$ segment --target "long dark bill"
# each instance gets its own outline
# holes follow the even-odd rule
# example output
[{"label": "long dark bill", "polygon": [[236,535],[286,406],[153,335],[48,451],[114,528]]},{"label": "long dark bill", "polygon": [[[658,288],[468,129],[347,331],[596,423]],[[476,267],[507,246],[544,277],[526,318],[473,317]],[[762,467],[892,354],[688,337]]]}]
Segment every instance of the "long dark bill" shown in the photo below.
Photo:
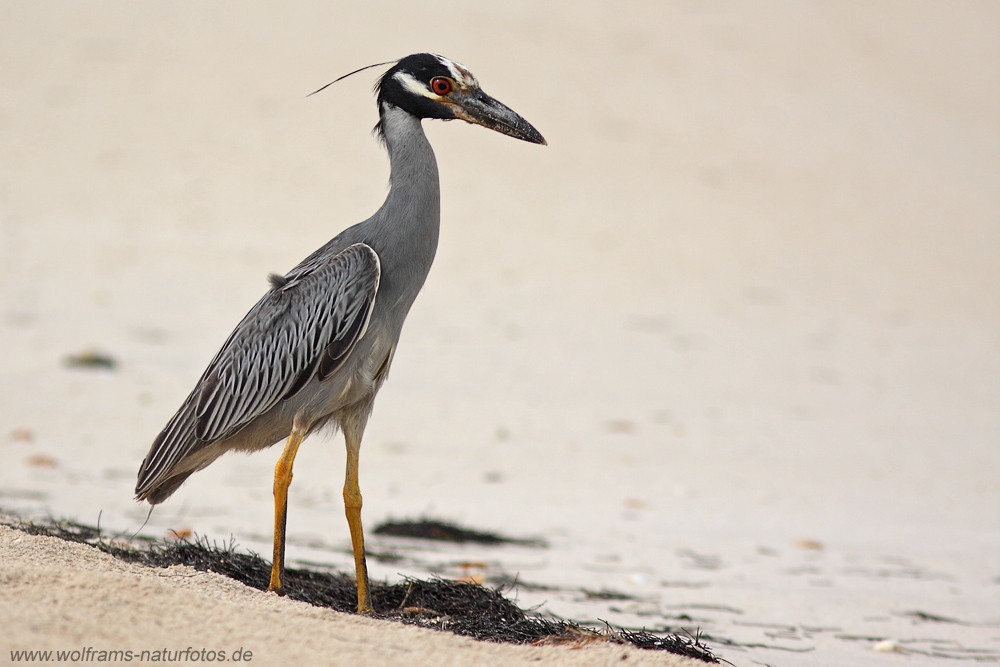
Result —
[{"label": "long dark bill", "polygon": [[452,108],[456,117],[471,123],[480,125],[518,139],[537,144],[547,145],[546,141],[534,127],[518,114],[500,102],[480,90],[476,90],[473,94],[453,95],[454,102]]}]

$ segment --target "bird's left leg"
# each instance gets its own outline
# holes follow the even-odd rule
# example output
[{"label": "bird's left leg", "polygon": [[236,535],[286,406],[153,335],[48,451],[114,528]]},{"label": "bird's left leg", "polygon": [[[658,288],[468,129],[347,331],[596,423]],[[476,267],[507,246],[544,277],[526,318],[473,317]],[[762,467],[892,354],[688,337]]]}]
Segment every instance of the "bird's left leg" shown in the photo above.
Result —
[{"label": "bird's left leg", "polygon": [[306,426],[302,424],[296,419],[281,456],[276,464],[273,489],[275,505],[275,516],[273,542],[273,553],[272,566],[268,590],[283,596],[282,578],[284,571],[285,535],[287,512],[287,494],[293,476],[292,471],[293,463],[298,449],[308,430]]},{"label": "bird's left leg", "polygon": [[350,530],[356,570],[358,601],[357,610],[359,614],[373,613],[370,597],[361,514],[362,500],[358,479],[359,453],[364,424],[364,419],[360,425],[352,420],[341,422],[347,449],[347,460],[345,484],[343,493],[345,504],[345,510]]}]

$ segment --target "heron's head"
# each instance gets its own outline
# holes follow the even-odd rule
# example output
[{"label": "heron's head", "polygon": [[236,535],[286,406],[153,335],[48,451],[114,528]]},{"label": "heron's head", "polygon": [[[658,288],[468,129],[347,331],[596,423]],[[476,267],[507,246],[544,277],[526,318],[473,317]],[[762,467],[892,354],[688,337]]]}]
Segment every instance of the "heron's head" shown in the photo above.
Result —
[{"label": "heron's head", "polygon": [[459,119],[482,126],[531,143],[546,144],[545,140],[535,128],[518,114],[483,91],[474,75],[465,67],[438,55],[423,53],[408,56],[400,60],[383,75],[376,86],[378,103],[380,111],[387,105],[395,106],[419,118]]}]

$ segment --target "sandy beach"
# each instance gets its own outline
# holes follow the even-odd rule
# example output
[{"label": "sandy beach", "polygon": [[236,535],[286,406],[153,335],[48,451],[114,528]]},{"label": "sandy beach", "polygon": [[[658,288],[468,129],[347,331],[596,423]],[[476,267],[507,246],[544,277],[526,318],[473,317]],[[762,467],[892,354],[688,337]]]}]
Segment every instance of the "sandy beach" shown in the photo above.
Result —
[{"label": "sandy beach", "polygon": [[330,611],[249,589],[224,577],[181,566],[161,570],[123,563],[90,547],[41,536],[33,536],[0,525],[0,552],[4,561],[1,619],[5,635],[3,661],[34,662],[23,655],[27,651],[51,651],[52,657],[37,662],[58,661],[59,651],[80,652],[64,662],[101,662],[101,652],[121,651],[126,657],[116,662],[242,662],[271,665],[534,665],[541,664],[601,666],[614,664],[689,667],[706,663],[623,646],[595,645],[584,649],[564,647],[524,647],[481,642],[455,635]]},{"label": "sandy beach", "polygon": [[[303,3],[0,2],[0,508],[28,517],[49,516],[100,525],[111,534],[138,531],[149,509],[132,501],[136,470],[151,443],[236,323],[267,289],[267,274],[286,271],[345,227],[368,217],[385,198],[389,164],[370,131],[378,117],[370,89],[377,70],[351,77],[312,97],[306,95],[349,70],[419,51],[435,51],[468,65],[487,91],[536,125],[550,145],[531,146],[465,123],[424,122],[441,171],[442,227],[436,264],[408,319],[388,382],[379,395],[360,456],[366,527],[394,518],[435,517],[517,538],[544,540],[545,546],[447,546],[370,535],[372,577],[474,577],[493,584],[518,580],[520,605],[585,623],[705,632],[717,653],[737,666],[924,665],[1000,661],[1000,34],[999,5],[981,2],[767,3],[387,3],[371,6]],[[504,647],[326,612],[247,590],[213,575],[127,566],[85,548],[0,529],[0,657],[9,650],[131,645],[249,647],[262,664],[421,664],[620,664],[684,664],[622,647],[578,649]],[[143,536],[187,531],[265,554],[270,551],[274,449],[252,456],[228,455],[195,476],[151,515]],[[340,436],[307,440],[297,458],[288,522],[290,563],[351,568],[350,542],[342,504],[344,449]],[[80,368],[66,361],[87,352],[104,355],[112,368]]]}]

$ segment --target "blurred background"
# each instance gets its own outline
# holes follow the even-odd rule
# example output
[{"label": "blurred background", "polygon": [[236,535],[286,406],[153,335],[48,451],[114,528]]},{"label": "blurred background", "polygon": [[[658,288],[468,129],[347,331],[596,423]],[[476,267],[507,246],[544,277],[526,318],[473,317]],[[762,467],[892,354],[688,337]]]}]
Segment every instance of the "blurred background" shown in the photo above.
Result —
[{"label": "blurred background", "polygon": [[[995,598],[1000,588],[1000,5],[988,2],[505,2],[340,3],[0,2],[0,507],[136,531],[147,513],[131,499],[137,469],[150,444],[236,323],[267,289],[266,274],[286,271],[343,228],[373,214],[387,193],[388,161],[370,132],[378,117],[370,89],[380,70],[362,72],[308,99],[305,95],[352,69],[419,51],[434,51],[467,65],[488,91],[536,125],[550,145],[535,147],[462,123],[424,122],[442,173],[442,231],[436,264],[408,319],[388,383],[378,399],[360,458],[365,524],[427,515],[518,537],[544,537],[550,548],[467,552],[375,540],[373,549],[405,555],[373,566],[375,576],[481,571],[487,581],[514,574],[550,590],[520,593],[552,613],[652,627],[699,608],[694,624],[735,642],[817,648],[809,654],[778,652],[785,664],[848,664],[870,648],[805,626],[900,636],[909,604],[975,624],[954,642],[996,651]],[[270,553],[272,451],[220,458],[155,511],[143,535],[186,530]],[[342,508],[342,440],[313,437],[298,456],[289,517],[290,558],[349,567],[349,538]],[[766,636],[712,606],[738,608],[743,620],[792,626],[791,635]],[[618,603],[580,593],[584,589],[622,592]]]}]

